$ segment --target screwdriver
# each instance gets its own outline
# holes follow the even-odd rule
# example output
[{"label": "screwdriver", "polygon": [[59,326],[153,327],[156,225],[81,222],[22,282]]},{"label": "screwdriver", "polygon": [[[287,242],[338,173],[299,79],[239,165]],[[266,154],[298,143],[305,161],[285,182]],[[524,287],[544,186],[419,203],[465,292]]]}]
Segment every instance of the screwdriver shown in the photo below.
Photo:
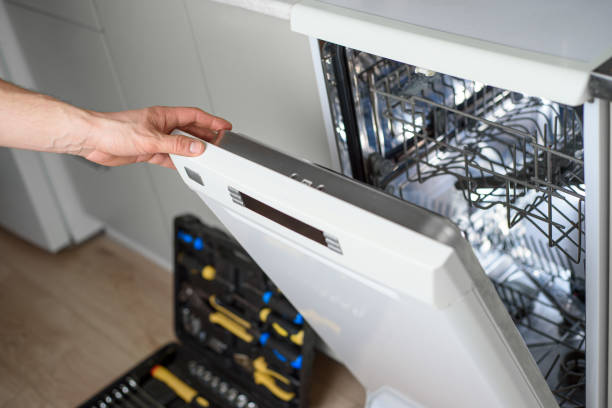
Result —
[{"label": "screwdriver", "polygon": [[[240,304],[245,308],[253,311],[256,316],[263,322],[269,322],[274,331],[282,337],[289,338],[290,341],[299,346],[303,346],[304,333],[303,329],[297,328],[295,325],[288,323],[283,319],[277,316],[273,313],[271,308],[267,307],[259,309],[242,297],[237,295],[232,295],[233,300]],[[218,299],[213,300],[211,298],[211,303],[215,309],[219,310],[218,307],[222,307]]]},{"label": "screwdriver", "polygon": [[[302,360],[300,355],[296,355],[281,343],[270,337],[269,333],[261,332],[248,321],[242,318],[235,312],[225,306],[221,305],[218,299],[215,295],[209,295],[208,299],[213,308],[219,312],[224,314],[237,323],[242,326],[245,330],[240,330],[233,325],[227,329],[247,343],[253,342],[247,339],[249,333],[258,339],[259,343],[263,346],[267,345],[272,348],[272,351],[276,358],[282,362],[290,364],[293,368],[300,369]],[[290,335],[286,329],[287,325],[280,325],[278,320],[271,326],[284,337],[289,336],[292,342],[300,346],[303,344],[303,339],[304,333],[302,329]],[[267,313],[262,309],[265,313],[260,313],[260,319],[265,322],[268,318],[269,308]],[[196,295],[206,298],[207,294],[202,290],[196,289]]]},{"label": "screwdriver", "polygon": [[[287,301],[280,298],[271,291],[262,291],[244,282],[241,286],[244,287],[256,295],[264,305],[270,307],[282,315],[292,320],[293,324],[299,325],[303,324],[303,318]],[[199,275],[204,279],[210,281],[217,281],[233,291],[234,285],[218,275],[216,268],[212,265],[204,265],[197,259],[185,253],[180,253],[177,258],[180,264],[182,265],[193,274]]]},{"label": "screwdriver", "polygon": [[274,291],[263,291],[247,283],[243,283],[240,288],[250,291],[255,297],[259,299],[262,304],[269,307],[284,317],[292,321],[293,324],[302,325],[304,322],[303,316],[295,310],[295,309],[289,302],[273,292]]},{"label": "screwdriver", "polygon": [[187,403],[190,404],[194,401],[201,407],[209,407],[210,404],[208,400],[202,396],[193,388],[184,382],[165,367],[160,365],[155,365],[151,370],[151,376],[159,381],[163,382],[167,386],[175,392],[175,394]]},{"label": "screwdriver", "polygon": [[259,314],[260,320],[263,322],[270,322],[271,326],[275,331],[278,334],[283,337],[288,337],[290,341],[299,346],[303,346],[304,336],[304,329],[297,329],[294,325],[288,324],[282,319],[272,315],[272,310],[269,308],[262,308]]},{"label": "screwdriver", "polygon": [[[262,291],[247,283],[243,283],[241,286],[255,294],[258,299],[266,306],[271,308],[283,316],[291,320],[294,325],[302,325],[304,321],[303,317],[285,300],[278,297],[271,291]],[[194,274],[200,275],[204,279],[210,281],[217,281],[233,291],[234,285],[226,280],[218,276],[216,268],[211,265],[207,265],[203,266],[199,260],[185,253],[180,253],[177,258],[180,264]]]}]

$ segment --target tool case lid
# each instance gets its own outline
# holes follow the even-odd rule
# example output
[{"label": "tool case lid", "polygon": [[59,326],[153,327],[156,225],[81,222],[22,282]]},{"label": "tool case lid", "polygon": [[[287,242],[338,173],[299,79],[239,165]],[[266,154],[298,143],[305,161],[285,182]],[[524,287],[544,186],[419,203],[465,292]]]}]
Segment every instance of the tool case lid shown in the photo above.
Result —
[{"label": "tool case lid", "polygon": [[226,132],[198,158],[172,156],[173,161],[183,180],[208,206],[296,307],[318,334],[364,386],[368,392],[370,405],[393,405],[421,407],[458,406],[483,407],[556,407],[556,401],[514,324],[466,240],[449,220],[348,178],[305,161],[296,159],[236,133]]}]

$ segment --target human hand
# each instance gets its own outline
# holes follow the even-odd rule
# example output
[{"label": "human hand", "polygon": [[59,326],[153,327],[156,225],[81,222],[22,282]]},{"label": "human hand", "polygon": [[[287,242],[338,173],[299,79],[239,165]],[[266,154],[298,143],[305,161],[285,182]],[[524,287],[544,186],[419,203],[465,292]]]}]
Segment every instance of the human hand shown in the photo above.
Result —
[{"label": "human hand", "polygon": [[197,156],[203,153],[205,146],[203,142],[181,135],[170,134],[173,130],[178,129],[209,142],[215,142],[220,132],[232,128],[232,124],[221,118],[209,114],[197,108],[156,106],[144,109],[109,113],[88,112],[89,131],[74,143],[80,146],[75,153],[93,162],[107,166],[117,166],[140,162],[146,162],[170,168],[175,168],[169,156],[170,153],[186,156]]}]

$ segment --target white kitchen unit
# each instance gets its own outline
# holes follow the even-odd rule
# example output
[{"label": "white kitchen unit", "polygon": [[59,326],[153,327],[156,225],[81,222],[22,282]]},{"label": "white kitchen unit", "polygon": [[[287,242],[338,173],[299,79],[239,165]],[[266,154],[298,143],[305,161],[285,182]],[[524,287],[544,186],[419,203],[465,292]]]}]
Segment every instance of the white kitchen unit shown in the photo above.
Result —
[{"label": "white kitchen unit", "polygon": [[[324,110],[328,116],[330,143],[344,174],[355,178],[360,184],[268,148],[247,137],[229,133],[197,159],[174,158],[184,181],[200,196],[301,311],[325,341],[366,387],[370,406],[419,407],[457,406],[558,407],[609,407],[609,364],[610,102],[612,94],[612,26],[607,22],[612,6],[604,2],[572,3],[518,1],[493,7],[482,1],[454,2],[307,0],[286,4],[293,31],[309,36]],[[269,2],[236,2],[255,8]]]},{"label": "white kitchen unit", "polygon": [[[14,79],[19,84],[36,89],[85,108],[106,111],[141,108],[153,105],[176,105],[195,106],[231,120],[235,127],[259,135],[266,142],[329,166],[330,155],[316,83],[308,38],[290,31],[289,21],[210,1],[138,0],[107,1],[81,0],[0,0],[5,6],[19,47],[32,74],[32,84]],[[59,158],[68,170],[68,182],[72,184],[87,212],[101,221],[110,234],[165,266],[170,266],[171,220],[178,214],[194,213],[210,224],[220,225],[212,213],[203,206],[180,181],[176,172],[148,165],[108,168],[96,166],[74,157]]]},{"label": "white kitchen unit", "polygon": [[[100,222],[87,214],[74,188],[67,175],[67,170],[58,155],[4,148],[0,149],[0,225],[36,245],[51,252],[56,252],[69,245],[84,241],[101,230],[102,226]],[[20,83],[27,87],[32,87],[33,79],[17,43],[4,3],[0,3],[0,78]]]}]

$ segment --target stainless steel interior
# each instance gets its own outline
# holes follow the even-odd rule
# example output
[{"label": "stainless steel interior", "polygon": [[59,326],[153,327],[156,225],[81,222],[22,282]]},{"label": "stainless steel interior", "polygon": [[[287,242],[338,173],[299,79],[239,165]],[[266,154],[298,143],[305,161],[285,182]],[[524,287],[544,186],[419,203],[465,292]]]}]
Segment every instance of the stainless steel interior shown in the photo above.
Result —
[{"label": "stainless steel interior", "polygon": [[[561,407],[585,407],[585,279],[584,256],[585,194],[582,107],[569,107],[541,99],[400,63],[347,48],[346,55],[354,108],[367,181],[391,194],[447,216],[461,228],[492,281],[556,397]],[[345,174],[351,175],[348,141],[338,93],[331,44],[321,43],[322,62],[341,165]]]}]

